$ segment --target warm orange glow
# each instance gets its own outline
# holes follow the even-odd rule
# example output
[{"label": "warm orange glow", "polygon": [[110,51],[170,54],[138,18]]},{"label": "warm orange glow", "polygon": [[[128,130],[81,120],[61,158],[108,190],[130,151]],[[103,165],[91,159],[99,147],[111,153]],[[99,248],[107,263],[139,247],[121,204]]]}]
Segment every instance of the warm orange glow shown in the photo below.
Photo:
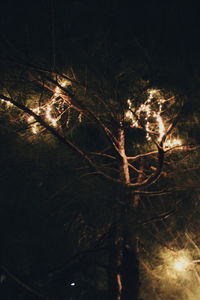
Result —
[{"label": "warm orange glow", "polygon": [[187,257],[181,256],[183,257],[180,257],[174,261],[174,269],[179,272],[183,272],[188,268],[191,263]]},{"label": "warm orange glow", "polygon": [[6,108],[10,108],[14,106],[13,105],[11,102],[3,100],[4,99],[0,99],[0,102],[3,104],[5,104]]},{"label": "warm orange glow", "polygon": [[58,82],[62,87],[66,87],[71,85],[72,84],[71,81],[63,78],[59,78],[58,81]]},{"label": "warm orange glow", "polygon": [[167,142],[166,140],[164,144],[165,148],[171,148],[175,147],[180,146],[182,145],[182,141],[178,138],[170,138],[172,139],[168,139]]},{"label": "warm orange glow", "polygon": [[[140,126],[139,122],[142,121],[143,124],[146,131],[146,138],[148,141],[152,141],[152,133],[154,133],[158,136],[157,139],[158,142],[161,142],[163,137],[166,133],[167,123],[165,126],[165,122],[163,114],[163,104],[167,101],[161,95],[160,91],[155,89],[149,89],[148,92],[148,98],[143,104],[142,103],[136,111],[130,99],[127,99],[128,109],[125,113],[125,119],[131,122],[131,127],[136,127],[136,128]],[[181,139],[175,138],[168,138],[164,145],[165,148],[169,148],[182,145]]]},{"label": "warm orange glow", "polygon": [[[54,127],[58,127],[58,121],[65,108],[65,103],[61,96],[61,91],[60,87],[56,86],[54,90],[54,93],[50,101],[46,104],[33,108],[32,111],[38,115],[43,116],[48,123]],[[39,127],[37,122],[34,122],[35,120],[33,116],[29,116],[28,118],[27,116],[27,122],[31,125],[31,129],[33,134],[38,134],[39,132]],[[60,85],[65,86],[70,84],[65,82],[67,81],[62,81],[61,80]]]}]

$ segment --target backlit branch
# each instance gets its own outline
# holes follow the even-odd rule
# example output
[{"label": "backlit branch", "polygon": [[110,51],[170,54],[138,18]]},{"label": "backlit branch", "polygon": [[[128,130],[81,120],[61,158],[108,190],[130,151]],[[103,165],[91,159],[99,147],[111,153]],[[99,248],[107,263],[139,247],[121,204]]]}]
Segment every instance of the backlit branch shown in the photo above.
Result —
[{"label": "backlit branch", "polygon": [[156,154],[157,154],[158,151],[150,151],[152,152],[148,152],[143,154],[139,154],[135,156],[130,156],[126,158],[129,160],[130,160],[134,161],[139,159],[142,158]]},{"label": "backlit branch", "polygon": [[113,121],[116,121],[115,116],[110,107],[103,99],[96,94],[97,93],[96,89],[95,89],[87,84],[85,84],[82,82],[78,80],[74,79],[73,79],[65,74],[57,72],[56,74],[62,78],[71,82],[72,83],[73,83],[78,86],[89,89],[90,90],[95,93],[95,96],[103,106],[106,110],[107,111],[109,112],[111,117],[112,117]]},{"label": "backlit branch", "polygon": [[148,191],[138,190],[132,191],[133,196],[135,194],[141,195],[142,197],[142,195],[150,197],[161,196],[167,195],[171,193],[177,192],[178,191],[182,191],[182,189],[172,188],[174,189],[166,189],[155,191]]},{"label": "backlit branch", "polygon": [[100,170],[99,169],[87,155],[86,153],[68,139],[63,137],[62,135],[46,122],[38,115],[33,111],[24,105],[20,103],[19,103],[13,99],[6,96],[2,94],[0,94],[0,98],[12,104],[24,112],[33,117],[36,121],[37,122],[49,131],[55,138],[74,152],[76,153],[83,158],[87,162],[91,169],[95,171],[98,175],[100,175],[109,180],[116,182],[120,182],[119,180],[112,177],[106,174]]},{"label": "backlit branch", "polygon": [[146,220],[140,222],[141,225],[145,225],[151,223],[165,220],[166,219],[176,212],[177,211],[176,207],[175,209],[173,209],[167,212],[160,214],[156,216],[154,216]]},{"label": "backlit branch", "polygon": [[[85,106],[83,102],[76,98],[74,94],[65,87],[64,87],[58,83],[58,82],[51,78],[47,76],[46,75],[46,79],[52,83],[56,86],[58,86],[61,90],[65,92],[69,98],[68,100],[70,104],[74,107],[74,109],[81,111],[87,117],[95,122],[103,131],[106,135],[115,151],[119,156],[119,153],[117,145],[117,140],[116,138],[107,126],[102,122],[100,118],[95,115],[95,113],[90,110],[86,107]],[[62,92],[61,95],[63,96]]]},{"label": "backlit branch", "polygon": [[131,183],[130,182],[129,187],[133,188],[136,187],[147,187],[157,182],[161,175],[162,170],[164,162],[164,151],[162,147],[157,143],[156,143],[158,150],[158,166],[155,172],[148,177],[148,178],[143,181],[139,183]]},{"label": "backlit branch", "polygon": [[136,172],[136,173],[144,175],[146,178],[147,175],[142,171],[133,166],[130,162],[128,165],[128,166]]},{"label": "backlit branch", "polygon": [[89,154],[95,156],[99,156],[107,158],[114,160],[116,160],[116,157],[112,155],[100,152],[89,152]]}]

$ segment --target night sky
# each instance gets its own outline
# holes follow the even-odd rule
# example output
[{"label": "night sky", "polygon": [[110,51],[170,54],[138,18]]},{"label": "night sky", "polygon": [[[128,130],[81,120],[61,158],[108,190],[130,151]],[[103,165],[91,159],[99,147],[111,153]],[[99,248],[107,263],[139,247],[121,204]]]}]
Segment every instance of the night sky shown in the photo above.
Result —
[{"label": "night sky", "polygon": [[[106,44],[110,52],[110,59],[115,64],[124,57],[137,57],[138,53],[150,59],[156,74],[157,80],[161,82],[172,76],[181,76],[181,80],[186,78],[190,81],[199,71],[200,60],[199,55],[200,46],[199,39],[200,32],[198,8],[188,2],[184,4],[177,1],[143,1],[139,2],[107,1],[30,1],[1,1],[1,52],[2,61],[13,56],[20,56],[32,61],[51,64],[56,60],[56,64],[60,67],[68,60],[81,61],[83,52],[90,53],[94,43],[98,41]],[[173,75],[172,68],[177,75]]]},{"label": "night sky", "polygon": [[[46,1],[7,1],[1,4],[1,33],[10,41],[17,45],[22,50],[29,45],[38,49],[42,46],[51,44],[52,34],[52,30],[55,35],[55,41],[58,46],[67,39],[81,37],[84,43],[87,38],[92,39],[98,31],[103,30],[105,35],[110,35],[119,43],[121,41],[129,43],[137,37],[145,47],[152,51],[151,54],[155,56],[160,53],[166,54],[167,53],[177,55],[195,54],[199,44],[199,17],[197,8],[190,4],[179,4],[177,0],[172,3],[168,1],[146,1],[126,3],[118,1]],[[36,42],[41,45],[35,45]]]}]

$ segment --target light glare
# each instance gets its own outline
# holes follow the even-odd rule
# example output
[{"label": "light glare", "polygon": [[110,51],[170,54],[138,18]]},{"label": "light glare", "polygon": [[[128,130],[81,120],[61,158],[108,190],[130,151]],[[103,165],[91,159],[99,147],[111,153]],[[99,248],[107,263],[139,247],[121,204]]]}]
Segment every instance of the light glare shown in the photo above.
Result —
[{"label": "light glare", "polygon": [[174,264],[174,267],[176,271],[178,271],[182,272],[186,270],[189,265],[189,260],[186,258],[182,257],[182,258],[177,259]]}]

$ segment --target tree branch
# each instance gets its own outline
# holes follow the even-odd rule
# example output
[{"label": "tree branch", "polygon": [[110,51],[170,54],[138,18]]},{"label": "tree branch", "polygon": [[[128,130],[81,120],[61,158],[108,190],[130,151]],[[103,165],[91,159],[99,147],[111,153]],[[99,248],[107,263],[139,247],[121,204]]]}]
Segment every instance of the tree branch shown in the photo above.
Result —
[{"label": "tree branch", "polygon": [[132,156],[126,158],[129,160],[130,160],[134,161],[144,157],[153,155],[158,153],[158,151],[150,151],[152,152],[148,152],[143,154],[139,154],[135,156]]},{"label": "tree branch", "polygon": [[146,179],[140,183],[131,183],[127,186],[134,188],[135,187],[147,187],[157,182],[161,175],[162,170],[164,162],[164,151],[163,149],[160,145],[156,143],[158,150],[158,166],[155,172],[152,174]]},{"label": "tree branch", "polygon": [[60,142],[76,153],[80,156],[87,162],[91,169],[97,173],[105,178],[115,182],[120,182],[120,180],[111,177],[100,170],[99,169],[87,155],[86,153],[68,139],[59,134],[59,132],[57,131],[51,126],[44,121],[40,116],[35,113],[30,109],[24,105],[20,103],[19,103],[13,99],[6,96],[0,93],[0,98],[6,101],[11,103],[18,108],[31,116],[33,116],[36,121],[45,128]]},{"label": "tree branch", "polygon": [[[107,126],[103,123],[101,119],[96,116],[95,113],[90,110],[86,107],[85,106],[83,102],[76,98],[74,94],[65,87],[61,86],[57,81],[45,75],[45,78],[50,82],[61,89],[62,91],[66,93],[69,98],[74,101],[74,103],[68,99],[68,103],[70,103],[74,109],[80,111],[87,117],[95,122],[103,131],[107,137],[113,148],[119,157],[119,151],[117,145],[117,140],[116,138]],[[62,94],[61,95],[62,97],[66,96]],[[52,91],[51,87],[50,90]]]},{"label": "tree branch", "polygon": [[162,189],[164,190],[156,191],[143,191],[137,190],[132,192],[132,194],[136,194],[143,195],[150,197],[158,196],[169,195],[167,194],[172,193],[178,190],[176,189]]}]

